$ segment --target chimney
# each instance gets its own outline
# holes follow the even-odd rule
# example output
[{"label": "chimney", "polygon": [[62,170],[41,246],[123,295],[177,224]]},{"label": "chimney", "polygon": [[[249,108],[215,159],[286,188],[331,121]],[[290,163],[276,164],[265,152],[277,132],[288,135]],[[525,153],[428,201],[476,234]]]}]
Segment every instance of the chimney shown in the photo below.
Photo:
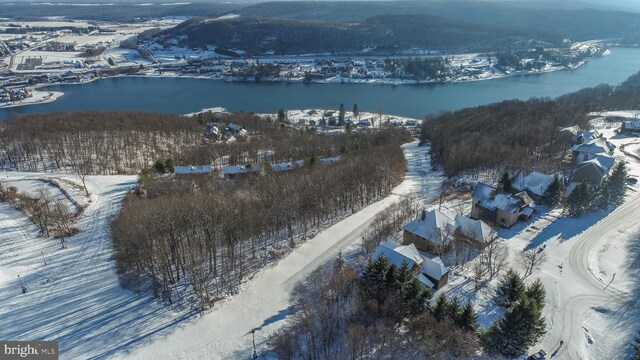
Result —
[{"label": "chimney", "polygon": [[426,210],[423,209],[421,215],[421,221],[425,221],[426,217]]}]

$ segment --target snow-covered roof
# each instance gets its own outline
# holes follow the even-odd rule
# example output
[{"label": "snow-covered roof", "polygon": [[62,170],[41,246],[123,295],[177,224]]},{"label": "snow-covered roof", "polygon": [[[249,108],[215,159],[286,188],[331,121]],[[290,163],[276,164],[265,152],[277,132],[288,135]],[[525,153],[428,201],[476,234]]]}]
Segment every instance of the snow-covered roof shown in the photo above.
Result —
[{"label": "snow-covered roof", "polygon": [[271,170],[275,172],[279,172],[292,170],[296,168],[303,167],[304,165],[304,160],[299,160],[297,161],[281,163],[277,163],[271,164]]},{"label": "snow-covered roof", "polygon": [[490,242],[498,236],[497,232],[487,224],[480,220],[474,220],[464,216],[460,215],[456,215],[455,220],[458,229],[462,234],[479,242],[485,243]]},{"label": "snow-covered roof", "polygon": [[640,130],[640,121],[636,121],[624,121],[623,124],[624,129],[629,130]]},{"label": "snow-covered roof", "polygon": [[393,241],[388,240],[380,244],[376,250],[372,258],[374,260],[378,259],[382,255],[384,255],[388,262],[398,267],[402,267],[402,263],[406,261],[410,269],[415,265],[421,266],[423,258],[413,244],[403,246]]},{"label": "snow-covered roof", "polygon": [[527,190],[536,195],[542,196],[546,190],[553,180],[553,176],[541,173],[534,171],[527,175],[524,175],[524,171],[520,170],[511,178],[511,187],[516,190],[521,191]]},{"label": "snow-covered roof", "polygon": [[258,164],[248,164],[246,165],[239,165],[225,166],[223,171],[225,176],[226,175],[241,174],[243,173],[256,172],[260,171],[260,165]]},{"label": "snow-covered roof", "polygon": [[534,210],[534,208],[528,207],[526,208],[524,208],[519,214],[519,215],[523,215],[527,217],[529,217],[533,214]]},{"label": "snow-covered roof", "polygon": [[339,160],[340,160],[341,157],[339,156],[335,156],[337,157],[332,157],[324,158],[320,159],[320,163],[324,165],[327,165]]},{"label": "snow-covered roof", "polygon": [[197,166],[175,166],[174,169],[174,174],[207,174],[211,173],[212,169],[212,165],[201,165]]},{"label": "snow-covered roof", "polygon": [[448,270],[444,265],[440,257],[428,258],[430,257],[423,257],[424,261],[422,263],[421,269],[424,274],[430,277],[439,281]]},{"label": "snow-covered roof", "polygon": [[615,148],[615,146],[606,140],[602,138],[591,140],[582,144],[573,145],[572,150],[580,153],[601,154],[610,154]]},{"label": "snow-covered roof", "polygon": [[523,191],[514,195],[501,191],[497,191],[489,185],[479,182],[472,194],[473,199],[477,201],[483,207],[491,211],[496,209],[500,209],[506,212],[511,213],[519,212],[520,208],[523,206],[530,206],[534,201]]},{"label": "snow-covered roof", "polygon": [[435,286],[423,273],[419,273],[417,277],[418,280],[425,286],[430,288],[434,288]]},{"label": "snow-covered roof", "polygon": [[425,256],[420,253],[413,244],[405,245],[401,245],[393,241],[389,240],[380,244],[371,259],[376,260],[383,254],[388,262],[398,267],[402,267],[402,263],[406,261],[411,269],[414,265],[419,266],[421,272],[417,276],[418,280],[425,285],[433,288],[435,285],[425,275],[439,281],[448,270],[444,265],[441,259],[437,256],[431,257]]},{"label": "snow-covered roof", "polygon": [[423,239],[438,242],[442,240],[442,236],[446,233],[453,234],[455,227],[455,214],[449,213],[448,215],[437,210],[427,211],[424,210],[418,214],[418,218],[402,227],[404,230]]},{"label": "snow-covered roof", "polygon": [[574,135],[576,135],[580,129],[578,125],[573,125],[575,126],[560,128],[561,133],[562,132],[568,132]]}]

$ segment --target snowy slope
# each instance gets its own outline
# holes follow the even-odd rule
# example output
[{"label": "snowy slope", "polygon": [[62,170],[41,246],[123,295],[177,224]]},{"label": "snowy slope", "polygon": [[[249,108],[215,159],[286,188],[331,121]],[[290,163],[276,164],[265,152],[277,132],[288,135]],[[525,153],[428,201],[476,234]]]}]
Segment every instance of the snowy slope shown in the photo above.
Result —
[{"label": "snowy slope", "polygon": [[419,147],[416,142],[404,146],[404,150],[409,166],[409,172],[403,182],[394,190],[392,195],[363,209],[355,214],[328,228],[295,250],[291,254],[275,265],[259,273],[242,288],[238,295],[196,320],[182,324],[157,336],[149,343],[128,353],[121,353],[115,358],[142,359],[211,359],[250,358],[252,347],[251,329],[256,329],[256,342],[259,352],[265,349],[267,337],[280,327],[289,312],[289,300],[290,292],[295,284],[320,265],[335,258],[339,252],[347,249],[360,241],[362,234],[377,213],[381,211],[404,195],[414,192],[420,192],[429,197],[435,197],[442,181],[442,175],[431,171],[427,147]]},{"label": "snowy slope", "polygon": [[[100,355],[127,345],[128,341],[150,331],[171,319],[167,316],[168,310],[156,305],[146,296],[138,296],[120,288],[112,256],[111,242],[108,236],[109,221],[118,209],[124,194],[135,182],[135,176],[95,176],[88,178],[88,185],[92,195],[92,202],[77,224],[82,233],[66,240],[67,248],[62,249],[58,240],[38,237],[36,228],[23,215],[6,204],[0,202],[0,339],[31,340],[56,340],[60,342],[61,359],[84,359]],[[52,176],[44,174],[1,172],[0,179],[28,183],[25,179]],[[19,274],[28,292],[22,295],[18,279]],[[82,192],[73,195],[83,198]],[[71,176],[60,175],[69,179],[74,180]]]}]

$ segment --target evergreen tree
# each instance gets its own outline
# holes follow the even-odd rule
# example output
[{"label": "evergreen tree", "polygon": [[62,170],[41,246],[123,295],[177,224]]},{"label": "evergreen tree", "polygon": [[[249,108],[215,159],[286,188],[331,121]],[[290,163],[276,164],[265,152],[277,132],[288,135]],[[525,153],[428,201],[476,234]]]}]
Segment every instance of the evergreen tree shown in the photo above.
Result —
[{"label": "evergreen tree", "polygon": [[509,175],[507,171],[505,171],[500,179],[498,184],[500,189],[501,189],[507,192],[511,190],[511,181]]},{"label": "evergreen tree", "polygon": [[475,332],[478,328],[478,322],[477,315],[470,300],[467,302],[462,311],[456,323],[461,327],[469,331]]},{"label": "evergreen tree", "polygon": [[170,172],[174,172],[175,167],[175,163],[173,159],[171,158],[167,158],[164,163],[164,165],[165,171]]},{"label": "evergreen tree", "polygon": [[543,285],[540,280],[541,279],[537,279],[528,286],[525,293],[526,297],[533,301],[539,308],[543,308],[545,304],[546,291]]},{"label": "evergreen tree", "polygon": [[459,303],[457,296],[454,296],[449,302],[447,307],[446,310],[447,316],[451,319],[456,323],[458,323],[462,310]]},{"label": "evergreen tree", "polygon": [[159,173],[165,173],[165,164],[161,160],[157,160],[154,164],[154,166],[155,170]]},{"label": "evergreen tree", "polygon": [[437,299],[436,302],[435,306],[433,309],[433,315],[437,320],[439,322],[443,320],[447,314],[448,304],[447,300],[446,299],[442,293]]},{"label": "evergreen tree", "polygon": [[484,333],[481,338],[486,351],[492,354],[500,354],[512,358],[520,356],[526,353],[529,347],[535,344],[545,333],[546,325],[540,309],[534,302],[523,295],[519,300],[514,303],[512,307],[507,310],[503,316],[491,325],[489,329]]},{"label": "evergreen tree", "polygon": [[277,114],[277,118],[279,122],[284,122],[286,119],[287,115],[284,109],[281,108],[278,112]]},{"label": "evergreen tree", "polygon": [[387,276],[390,267],[385,255],[381,255],[374,261],[369,261],[363,275],[363,280],[367,291],[369,295],[381,303],[384,299],[386,290]]},{"label": "evergreen tree", "polygon": [[625,161],[619,161],[615,166],[610,176],[606,180],[603,189],[606,194],[606,202],[603,207],[611,205],[615,207],[620,206],[624,202],[624,198],[626,194],[627,187],[626,185],[628,176]]},{"label": "evergreen tree", "polygon": [[496,290],[495,301],[497,305],[507,308],[511,307],[514,302],[515,302],[525,294],[525,286],[518,272],[512,269],[509,269],[500,282]]},{"label": "evergreen tree", "polygon": [[359,119],[360,113],[359,114],[359,109],[357,104],[354,104],[352,112],[353,112],[353,114],[354,118]]},{"label": "evergreen tree", "polygon": [[416,277],[412,277],[408,282],[404,288],[403,295],[404,302],[407,306],[408,313],[411,315],[419,315],[429,310],[429,302],[432,296],[431,289],[422,285]]},{"label": "evergreen tree", "polygon": [[396,270],[395,284],[392,285],[403,293],[405,289],[414,277],[412,272],[406,260],[403,260],[401,267]]},{"label": "evergreen tree", "polygon": [[585,183],[581,183],[575,187],[575,188],[567,198],[566,200],[567,206],[566,210],[570,216],[575,217],[581,216],[587,212],[591,205],[591,195],[590,191],[588,187]]},{"label": "evergreen tree", "polygon": [[543,202],[547,205],[552,207],[557,205],[561,203],[563,199],[565,190],[563,185],[561,181],[559,180],[558,176],[554,176],[553,180],[550,184],[545,191],[543,195]]},{"label": "evergreen tree", "polygon": [[345,124],[345,113],[346,113],[344,104],[341,103],[340,105],[339,112],[339,125],[341,126]]}]

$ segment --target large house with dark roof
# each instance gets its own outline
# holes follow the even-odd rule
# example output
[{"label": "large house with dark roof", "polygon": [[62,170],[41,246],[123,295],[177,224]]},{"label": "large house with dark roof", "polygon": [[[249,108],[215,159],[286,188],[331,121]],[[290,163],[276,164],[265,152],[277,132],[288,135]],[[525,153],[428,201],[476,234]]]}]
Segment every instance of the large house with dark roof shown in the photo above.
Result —
[{"label": "large house with dark roof", "polygon": [[455,214],[449,213],[444,213],[437,210],[428,211],[422,210],[416,219],[403,226],[403,244],[414,244],[417,248],[421,250],[440,254],[446,251],[451,245],[456,227],[455,222]]},{"label": "large house with dark roof", "polygon": [[520,219],[525,220],[531,217],[535,204],[525,191],[513,194],[498,190],[490,185],[480,182],[476,187],[472,194],[472,208],[470,216],[472,219],[481,220],[492,226],[499,226],[505,228],[509,228],[515,224]]}]

